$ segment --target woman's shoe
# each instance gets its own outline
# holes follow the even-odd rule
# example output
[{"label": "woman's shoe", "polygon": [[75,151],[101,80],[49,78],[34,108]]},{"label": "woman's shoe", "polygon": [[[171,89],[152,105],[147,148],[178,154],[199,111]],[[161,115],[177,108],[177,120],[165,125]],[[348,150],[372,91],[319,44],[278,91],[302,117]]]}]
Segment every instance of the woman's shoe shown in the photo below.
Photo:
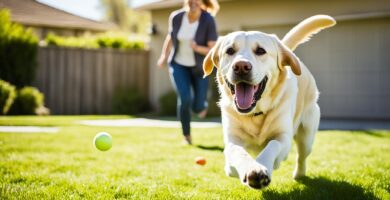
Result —
[{"label": "woman's shoe", "polygon": [[185,136],[185,140],[189,146],[190,145],[192,144],[192,139],[190,135],[187,135]]},{"label": "woman's shoe", "polygon": [[201,119],[204,119],[206,116],[208,112],[208,108],[205,108],[205,109],[198,113],[198,117]]}]

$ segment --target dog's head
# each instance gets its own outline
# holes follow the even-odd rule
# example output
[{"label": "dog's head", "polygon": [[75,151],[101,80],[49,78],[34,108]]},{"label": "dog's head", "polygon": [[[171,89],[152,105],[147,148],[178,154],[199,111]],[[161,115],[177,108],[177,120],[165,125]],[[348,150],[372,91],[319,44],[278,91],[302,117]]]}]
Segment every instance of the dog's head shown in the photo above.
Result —
[{"label": "dog's head", "polygon": [[300,63],[298,59],[276,36],[254,31],[252,32],[234,32],[220,38],[205,58],[203,66],[205,76],[209,75],[212,71],[214,66],[218,68],[218,81],[220,85],[220,90],[228,96],[234,102],[236,111],[242,114],[252,114],[258,111],[257,106],[258,102],[262,97],[262,95],[271,95],[271,91],[277,86],[280,74],[284,74],[288,65],[296,75],[301,75]]}]

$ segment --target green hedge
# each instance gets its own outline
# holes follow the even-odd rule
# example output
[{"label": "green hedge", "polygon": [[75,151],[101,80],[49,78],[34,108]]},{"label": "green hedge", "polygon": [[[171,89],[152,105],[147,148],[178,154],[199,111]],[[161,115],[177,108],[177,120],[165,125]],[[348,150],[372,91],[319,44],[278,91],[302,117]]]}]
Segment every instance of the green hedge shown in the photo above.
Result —
[{"label": "green hedge", "polygon": [[176,116],[177,102],[177,97],[175,91],[172,90],[168,92],[159,97],[160,113],[161,115]]},{"label": "green hedge", "polygon": [[214,70],[214,73],[210,76],[209,81],[209,90],[211,95],[210,95],[208,100],[209,108],[207,117],[208,116],[219,117],[221,114],[220,107],[218,106],[219,98],[220,100],[220,95],[218,91],[218,87],[217,82],[215,79],[216,74],[215,71],[217,70]]},{"label": "green hedge", "polygon": [[142,96],[142,94],[137,89],[133,88],[131,89],[118,89],[114,92],[113,99],[113,112],[116,114],[128,114],[130,115],[142,113],[147,111],[149,107],[149,105],[146,98]]},{"label": "green hedge", "polygon": [[97,48],[99,47],[94,38],[86,37],[82,38],[82,39],[75,37],[64,37],[58,36],[52,33],[50,33],[46,36],[45,40],[46,44],[50,46],[60,46],[69,47],[88,48]]},{"label": "green hedge", "polygon": [[26,86],[21,89],[17,92],[17,96],[11,108],[10,113],[10,114],[17,115],[28,115],[47,114],[45,113],[41,113],[44,107],[44,95],[38,89],[34,87]]},{"label": "green hedge", "polygon": [[15,85],[19,88],[31,84],[35,77],[35,73],[37,64],[38,38],[34,35],[30,29],[26,29],[22,26],[18,24],[10,22],[10,14],[8,10],[0,10],[0,78]]},{"label": "green hedge", "polygon": [[103,35],[96,38],[96,42],[98,43],[99,47],[104,48],[126,49],[143,49],[146,47],[145,46],[144,42],[140,41],[131,41],[129,40],[125,37],[115,36],[117,37],[107,35]]},{"label": "green hedge", "polygon": [[15,87],[7,82],[0,79],[0,114],[4,115],[8,112],[10,108],[13,103],[16,96],[16,92]]},{"label": "green hedge", "polygon": [[125,49],[125,50],[132,49],[144,49],[146,44],[142,41],[138,41],[134,40],[134,41],[127,39],[125,35],[104,34],[94,37],[63,37],[59,36],[49,33],[45,39],[46,44],[50,46],[50,45],[55,46],[76,47],[81,48],[102,48]]}]

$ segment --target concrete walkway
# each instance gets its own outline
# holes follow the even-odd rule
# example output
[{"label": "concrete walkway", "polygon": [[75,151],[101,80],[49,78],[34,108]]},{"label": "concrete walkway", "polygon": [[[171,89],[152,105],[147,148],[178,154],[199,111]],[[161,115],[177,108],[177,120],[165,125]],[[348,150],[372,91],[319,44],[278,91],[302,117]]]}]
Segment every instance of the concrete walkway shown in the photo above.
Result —
[{"label": "concrete walkway", "polygon": [[[153,119],[139,118],[136,118],[132,119],[125,119],[103,120],[85,120],[78,122],[83,125],[96,126],[121,127],[151,127],[172,128],[180,128],[181,126],[180,122],[176,121],[164,120]],[[219,122],[191,122],[191,127],[196,128],[206,128],[221,127],[221,123]]]},{"label": "concrete walkway", "polygon": [[48,133],[53,134],[58,132],[60,128],[56,127],[49,127],[31,126],[0,126],[0,132],[20,133]]}]

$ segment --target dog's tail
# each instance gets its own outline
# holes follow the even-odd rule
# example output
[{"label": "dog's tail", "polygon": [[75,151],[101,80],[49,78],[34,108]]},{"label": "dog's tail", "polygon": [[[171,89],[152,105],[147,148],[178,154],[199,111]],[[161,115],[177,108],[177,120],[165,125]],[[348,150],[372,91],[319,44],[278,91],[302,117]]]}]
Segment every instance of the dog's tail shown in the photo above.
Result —
[{"label": "dog's tail", "polygon": [[315,15],[304,20],[297,25],[288,32],[284,37],[282,41],[283,43],[293,51],[301,44],[310,40],[311,36],[326,28],[336,25],[336,21],[331,17],[327,15]]}]

